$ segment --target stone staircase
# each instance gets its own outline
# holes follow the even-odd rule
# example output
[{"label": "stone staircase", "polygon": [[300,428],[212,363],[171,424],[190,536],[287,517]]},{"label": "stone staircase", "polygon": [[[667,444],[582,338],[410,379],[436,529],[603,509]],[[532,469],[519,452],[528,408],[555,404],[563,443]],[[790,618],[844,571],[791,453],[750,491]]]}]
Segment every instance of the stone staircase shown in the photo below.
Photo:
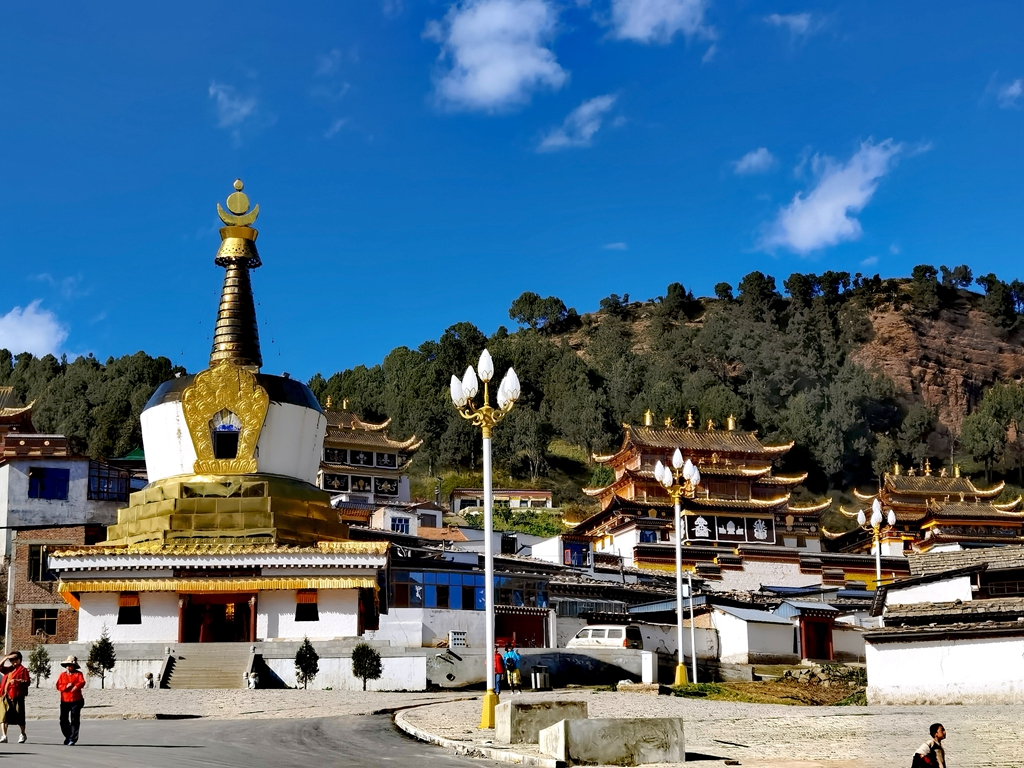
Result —
[{"label": "stone staircase", "polygon": [[173,689],[244,689],[243,675],[246,671],[250,655],[250,643],[189,643],[174,646],[174,663],[167,685]]}]

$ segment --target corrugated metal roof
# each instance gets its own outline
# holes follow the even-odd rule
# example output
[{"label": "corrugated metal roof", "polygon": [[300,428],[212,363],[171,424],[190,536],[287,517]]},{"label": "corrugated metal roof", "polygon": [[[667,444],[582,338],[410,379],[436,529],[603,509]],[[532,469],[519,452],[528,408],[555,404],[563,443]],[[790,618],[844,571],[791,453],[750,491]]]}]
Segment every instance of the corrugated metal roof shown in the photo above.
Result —
[{"label": "corrugated metal roof", "polygon": [[793,625],[789,619],[764,611],[753,609],[748,609],[722,605],[715,605],[714,608],[727,614],[747,622],[760,623]]}]

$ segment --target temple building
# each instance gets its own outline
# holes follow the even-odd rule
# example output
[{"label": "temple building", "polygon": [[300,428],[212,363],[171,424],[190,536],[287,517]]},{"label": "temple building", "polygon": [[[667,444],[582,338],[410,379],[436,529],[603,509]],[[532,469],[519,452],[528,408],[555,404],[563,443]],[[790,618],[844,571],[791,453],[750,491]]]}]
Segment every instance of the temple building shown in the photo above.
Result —
[{"label": "temple building", "polygon": [[31,417],[34,402],[26,405],[15,405],[15,398],[14,387],[10,386],[0,387],[0,445],[4,442],[5,435],[11,432],[34,433],[35,429],[32,424]]},{"label": "temple building", "polygon": [[[885,473],[876,493],[865,493],[855,490],[854,495],[870,513],[871,504],[878,498],[886,512],[895,511],[896,526],[881,529],[880,540],[883,554],[895,556],[911,552],[941,551],[1024,543],[1024,512],[1021,508],[1021,496],[1006,502],[996,502],[1006,486],[1003,482],[988,488],[979,488],[968,478],[961,476],[959,466],[954,466],[951,472],[944,467],[935,473],[927,459],[921,472],[911,468],[905,472],[897,463],[891,473]],[[874,539],[871,532],[856,528],[844,533],[825,532],[830,550],[846,552],[874,552]],[[840,510],[848,517],[856,517],[857,511]]]},{"label": "temple building", "polygon": [[[740,431],[731,416],[723,430],[710,421],[700,429],[689,414],[685,427],[674,426],[671,419],[656,427],[651,412],[646,413],[644,426],[626,425],[622,446],[613,454],[593,458],[614,471],[614,480],[605,487],[584,489],[585,494],[600,501],[601,510],[576,526],[572,534],[592,538],[595,561],[606,562],[609,557],[618,557],[625,566],[669,571],[675,568],[674,506],[668,493],[654,477],[655,463],[669,464],[676,448],[699,469],[701,480],[696,488],[689,487],[681,501],[684,514],[683,567],[705,578],[711,586],[738,590],[757,589],[766,585],[803,587],[814,583],[843,585],[847,581],[874,582],[874,558],[857,555],[836,556],[821,551],[820,517],[832,502],[796,503],[792,498],[793,489],[806,479],[806,474],[782,475],[775,472],[776,465],[793,446],[793,442],[774,445],[762,443],[754,432]],[[899,573],[906,572],[906,564],[896,560],[885,563]]]},{"label": "temple building", "polygon": [[78,642],[93,642],[106,628],[112,641],[121,643],[244,642],[284,638],[331,638],[357,635],[377,625],[378,579],[386,570],[389,543],[351,541],[327,491],[316,486],[328,420],[310,389],[298,380],[264,373],[249,271],[262,265],[256,248],[258,205],[251,210],[240,180],[227,201],[227,212],[219,205],[221,244],[214,263],[226,269],[208,368],[197,374],[177,377],[159,387],[144,408],[141,418],[148,486],[131,494],[102,543],[52,550],[48,560],[62,598],[79,613]]},{"label": "temple building", "polygon": [[369,509],[395,502],[409,502],[411,498],[407,471],[416,450],[422,445],[422,441],[413,436],[403,441],[390,438],[387,432],[391,419],[378,423],[365,422],[348,410],[348,401],[343,401],[341,410],[333,410],[331,398],[327,397],[324,411],[327,423],[318,475],[318,485],[341,502],[342,506],[352,508],[362,505]]}]

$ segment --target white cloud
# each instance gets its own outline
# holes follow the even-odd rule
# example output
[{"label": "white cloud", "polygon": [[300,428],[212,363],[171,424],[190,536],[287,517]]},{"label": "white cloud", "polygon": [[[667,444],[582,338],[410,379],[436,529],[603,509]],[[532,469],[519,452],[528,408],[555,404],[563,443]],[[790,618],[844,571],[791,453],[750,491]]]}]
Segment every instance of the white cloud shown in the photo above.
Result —
[{"label": "white cloud", "polygon": [[701,60],[702,64],[706,64],[711,62],[717,54],[717,44],[711,44],[703,56]]},{"label": "white cloud", "polygon": [[805,194],[797,193],[789,205],[781,209],[775,221],[768,225],[761,239],[761,248],[770,251],[781,246],[802,255],[844,241],[859,239],[862,233],[861,223],[850,215],[860,212],[871,199],[881,178],[888,174],[904,146],[888,139],[877,144],[870,140],[863,142],[857,152],[843,165],[830,158],[815,155],[811,164],[819,179],[814,187]]},{"label": "white cloud", "polygon": [[1024,95],[1024,80],[1018,78],[1012,82],[1004,85],[998,86],[996,90],[996,97],[1000,107],[1005,109],[1019,107],[1018,103],[1022,95]]},{"label": "white cloud", "polygon": [[324,132],[324,138],[329,139],[336,135],[349,121],[349,118],[340,118],[335,120],[334,120],[330,127]]},{"label": "white cloud", "polygon": [[382,9],[385,16],[393,18],[401,14],[404,9],[404,4],[403,0],[382,0]]},{"label": "white cloud", "polygon": [[891,244],[889,247],[890,254],[897,255],[901,253],[900,247],[896,244]]},{"label": "white cloud", "polygon": [[218,127],[223,128],[236,129],[255,114],[259,103],[255,96],[240,94],[234,87],[212,81],[209,87],[209,97],[214,100],[218,121]]},{"label": "white cloud", "polygon": [[29,352],[37,356],[48,354],[57,354],[68,335],[68,328],[60,322],[55,314],[47,310],[40,309],[41,300],[36,300],[24,307],[15,307],[0,319],[0,348],[7,349],[13,353]]},{"label": "white cloud", "polygon": [[320,77],[333,75],[339,70],[342,56],[340,49],[335,48],[326,54],[322,54],[317,57],[317,66],[314,75]]},{"label": "white cloud", "polygon": [[774,13],[765,17],[765,22],[776,27],[787,29],[794,40],[803,37],[808,37],[820,30],[823,24],[823,20],[816,20],[809,12],[794,14],[782,14]]},{"label": "white cloud", "polygon": [[575,147],[590,147],[593,137],[600,128],[604,117],[614,104],[616,96],[610,94],[597,97],[584,102],[567,116],[561,127],[552,130],[543,138],[537,150],[543,152]]},{"label": "white cloud", "polygon": [[862,266],[873,266],[877,264],[879,260],[877,256],[870,256],[861,261],[860,264]]},{"label": "white cloud", "polygon": [[611,242],[613,243],[608,243],[603,246],[603,249],[610,250],[614,250],[623,251],[628,250],[628,245],[624,242]]},{"label": "white cloud", "polygon": [[733,162],[734,172],[738,175],[746,175],[764,173],[770,170],[776,165],[776,159],[764,146],[749,152],[737,161]]},{"label": "white cloud", "polygon": [[699,36],[714,39],[715,31],[704,23],[708,0],[612,0],[611,19],[613,28],[612,37],[643,43],[667,43],[680,31],[687,37]]},{"label": "white cloud", "polygon": [[558,11],[551,0],[467,0],[452,6],[442,21],[430,21],[423,35],[441,44],[440,60],[443,68],[435,82],[438,101],[451,108],[495,112],[528,102],[533,92],[542,88],[557,90],[568,80],[568,74],[559,64],[549,46],[556,34]]}]

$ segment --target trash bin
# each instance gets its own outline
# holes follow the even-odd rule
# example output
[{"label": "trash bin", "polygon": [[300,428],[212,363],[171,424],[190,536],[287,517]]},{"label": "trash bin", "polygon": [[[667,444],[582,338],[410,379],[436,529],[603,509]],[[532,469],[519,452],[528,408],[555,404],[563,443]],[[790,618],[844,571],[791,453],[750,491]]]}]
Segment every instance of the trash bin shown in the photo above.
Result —
[{"label": "trash bin", "polygon": [[531,675],[531,685],[534,690],[551,690],[550,676],[548,667],[543,665],[537,665],[532,668]]}]

